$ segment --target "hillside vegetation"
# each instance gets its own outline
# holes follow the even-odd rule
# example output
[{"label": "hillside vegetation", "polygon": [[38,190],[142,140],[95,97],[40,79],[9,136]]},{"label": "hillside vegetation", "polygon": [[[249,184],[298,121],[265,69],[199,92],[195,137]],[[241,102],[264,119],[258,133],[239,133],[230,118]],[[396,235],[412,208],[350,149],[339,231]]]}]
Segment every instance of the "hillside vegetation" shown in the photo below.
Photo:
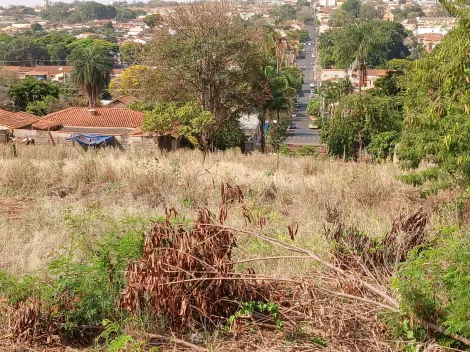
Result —
[{"label": "hillside vegetation", "polygon": [[[108,351],[149,350],[153,345],[165,350],[273,350],[319,349],[348,352],[357,345],[361,351],[406,350],[422,344],[430,351],[438,350],[430,336],[441,337],[453,346],[465,347],[465,328],[460,329],[462,317],[454,299],[462,283],[449,283],[449,287],[434,287],[434,280],[423,282],[420,275],[429,270],[438,276],[431,251],[443,251],[449,263],[456,259],[449,247],[464,252],[464,237],[460,236],[460,247],[451,235],[465,231],[466,195],[455,202],[457,190],[430,195],[399,181],[400,171],[392,164],[343,163],[315,157],[281,157],[279,170],[275,169],[276,157],[262,154],[244,155],[234,151],[206,155],[205,161],[201,152],[183,150],[172,153],[125,153],[111,149],[86,152],[73,148],[24,146],[18,150],[19,156],[13,159],[7,146],[0,149],[0,239],[2,254],[0,262],[0,289],[6,302],[2,329],[14,338],[3,344],[46,343],[46,349],[76,342]],[[421,252],[408,252],[417,246],[428,248],[430,242],[436,246]],[[441,298],[447,308],[436,311],[432,309]],[[398,273],[399,263],[407,260],[411,261]],[[153,258],[160,258],[158,271]],[[453,331],[444,331],[448,321]]]}]

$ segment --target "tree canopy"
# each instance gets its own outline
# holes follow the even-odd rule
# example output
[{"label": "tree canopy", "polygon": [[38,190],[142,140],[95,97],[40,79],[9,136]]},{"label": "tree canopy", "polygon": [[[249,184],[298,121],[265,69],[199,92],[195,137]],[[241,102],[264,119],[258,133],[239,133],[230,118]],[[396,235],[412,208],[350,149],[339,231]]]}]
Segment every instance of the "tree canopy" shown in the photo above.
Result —
[{"label": "tree canopy", "polygon": [[405,167],[416,168],[424,160],[431,162],[440,170],[451,175],[460,182],[467,183],[470,179],[470,146],[468,142],[470,135],[468,114],[470,103],[470,83],[468,66],[470,61],[465,49],[470,45],[470,36],[467,29],[467,19],[463,19],[458,27],[445,36],[439,46],[435,48],[431,54],[417,61],[411,68],[406,78],[405,89],[405,106],[406,118],[399,153]]},{"label": "tree canopy", "polygon": [[334,28],[327,32],[321,34],[319,38],[319,44],[320,58],[322,66],[326,68],[333,66],[337,68],[347,68],[357,59],[361,59],[367,67],[374,67],[382,65],[388,60],[396,58],[406,58],[409,54],[409,49],[404,45],[404,40],[408,35],[404,28],[401,24],[393,22],[374,21],[357,24],[350,24],[344,27]]},{"label": "tree canopy", "polygon": [[50,83],[43,81],[31,77],[23,79],[20,83],[13,85],[9,87],[7,93],[13,104],[16,109],[24,111],[29,103],[43,100],[49,96],[55,98],[59,98],[59,89],[58,85],[54,83]]},{"label": "tree canopy", "polygon": [[86,94],[88,98],[88,102],[90,107],[96,106],[98,102],[103,89],[107,87],[110,81],[110,74],[112,67],[112,63],[109,57],[100,45],[93,45],[74,49],[69,58],[72,64],[71,77],[76,87],[80,88],[82,92]]},{"label": "tree canopy", "polygon": [[227,16],[229,12],[226,4],[202,2],[179,7],[164,21],[172,29],[171,34],[167,28],[156,29],[156,40],[150,44],[148,59],[151,65],[162,68],[163,81],[154,85],[161,90],[159,97],[177,101],[197,101],[201,112],[209,112],[213,116],[211,129],[200,138],[199,145],[203,148],[207,148],[222,125],[228,121],[236,118],[242,113],[253,108],[252,102],[257,99],[259,80],[255,79],[262,74],[262,67],[260,63],[260,46],[254,43],[261,43],[263,39],[259,34],[246,26],[239,18]]}]

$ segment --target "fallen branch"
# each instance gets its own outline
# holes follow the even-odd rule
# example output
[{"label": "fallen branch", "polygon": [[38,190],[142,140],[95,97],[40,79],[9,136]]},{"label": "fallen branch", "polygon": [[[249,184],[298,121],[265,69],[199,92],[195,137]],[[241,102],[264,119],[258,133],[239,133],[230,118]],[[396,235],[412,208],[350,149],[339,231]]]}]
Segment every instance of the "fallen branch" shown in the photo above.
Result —
[{"label": "fallen branch", "polygon": [[470,339],[464,337],[460,335],[452,333],[447,333],[445,329],[442,327],[430,322],[428,322],[424,320],[419,320],[420,324],[421,323],[428,328],[437,332],[441,333],[454,339],[468,346],[470,346]]},{"label": "fallen branch", "polygon": [[206,352],[207,352],[207,349],[191,343],[184,340],[179,339],[173,336],[166,336],[158,334],[148,333],[147,332],[144,336],[150,339],[155,339],[168,340],[169,342],[173,342],[177,344],[183,345],[187,347],[191,348],[197,351]]}]

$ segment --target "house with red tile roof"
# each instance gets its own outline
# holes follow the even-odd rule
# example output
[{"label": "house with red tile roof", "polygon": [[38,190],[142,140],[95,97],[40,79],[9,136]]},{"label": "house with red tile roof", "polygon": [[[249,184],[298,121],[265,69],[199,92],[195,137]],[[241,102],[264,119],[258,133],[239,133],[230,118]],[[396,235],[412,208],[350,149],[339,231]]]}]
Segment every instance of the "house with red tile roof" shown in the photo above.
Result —
[{"label": "house with red tile roof", "polygon": [[11,112],[4,110],[0,109],[0,129],[25,129],[32,128],[30,127],[40,119],[37,116],[23,112]]},{"label": "house with red tile roof", "polygon": [[424,47],[429,53],[441,42],[444,35],[439,33],[428,33],[424,34],[420,34],[416,35],[418,42],[422,43]]},{"label": "house with red tile roof", "polygon": [[130,95],[124,95],[112,100],[108,105],[107,103],[106,107],[111,108],[123,108],[132,103],[136,101],[138,101],[139,100]]},{"label": "house with red tile roof", "polygon": [[38,121],[32,125],[33,129],[42,130],[57,130],[61,132],[71,132],[100,134],[117,135],[126,135],[132,132],[137,128],[141,126],[144,118],[144,113],[126,108],[110,108],[106,107],[89,109],[91,108],[73,107],[46,115]]},{"label": "house with red tile roof", "polygon": [[26,77],[34,77],[40,79],[55,81],[62,81],[70,76],[71,66],[53,66],[40,65],[36,66],[3,66],[0,70],[16,73],[18,78],[23,79]]}]

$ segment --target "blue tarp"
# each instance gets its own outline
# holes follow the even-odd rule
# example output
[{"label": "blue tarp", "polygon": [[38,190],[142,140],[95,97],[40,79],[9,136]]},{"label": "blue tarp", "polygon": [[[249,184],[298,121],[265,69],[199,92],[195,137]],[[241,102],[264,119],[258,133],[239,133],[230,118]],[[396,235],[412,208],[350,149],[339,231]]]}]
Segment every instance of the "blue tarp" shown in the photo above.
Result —
[{"label": "blue tarp", "polygon": [[114,140],[114,136],[100,135],[90,134],[86,134],[72,133],[72,135],[66,140],[73,140],[82,146],[99,146],[112,145]]}]

